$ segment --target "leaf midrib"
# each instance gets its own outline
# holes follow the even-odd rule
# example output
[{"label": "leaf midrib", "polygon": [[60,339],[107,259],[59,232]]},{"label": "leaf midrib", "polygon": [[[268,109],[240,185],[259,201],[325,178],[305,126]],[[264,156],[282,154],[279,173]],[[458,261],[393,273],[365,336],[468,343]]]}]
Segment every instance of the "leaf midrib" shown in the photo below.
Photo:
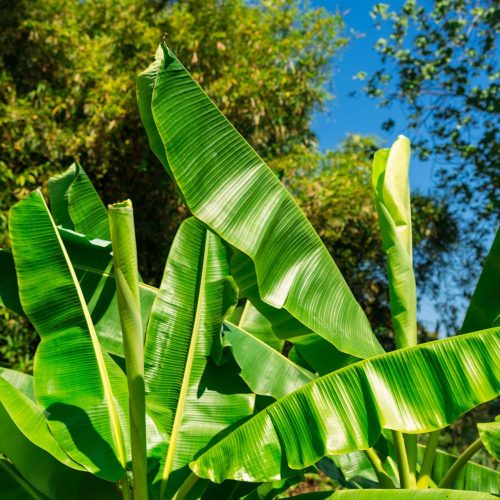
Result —
[{"label": "leaf midrib", "polygon": [[201,314],[201,307],[205,297],[205,288],[208,254],[208,236],[205,232],[205,242],[203,252],[203,260],[199,285],[199,289],[194,320],[192,330],[192,334],[185,367],[175,415],[166,458],[162,474],[162,480],[160,492],[160,500],[164,498],[165,493],[168,480],[172,467],[184,411],[190,381],[190,377],[195,354],[200,324]]},{"label": "leaf midrib", "polygon": [[125,449],[121,433],[121,428],[118,415],[114,401],[111,385],[107,372],[103,355],[100,346],[99,340],[96,332],[77,276],[56,225],[42,195],[40,194],[41,199],[46,208],[49,219],[52,225],[72,278],[89,331],[99,371],[103,385],[104,394],[109,413],[112,433],[121,464],[125,469],[126,465],[126,456]]}]

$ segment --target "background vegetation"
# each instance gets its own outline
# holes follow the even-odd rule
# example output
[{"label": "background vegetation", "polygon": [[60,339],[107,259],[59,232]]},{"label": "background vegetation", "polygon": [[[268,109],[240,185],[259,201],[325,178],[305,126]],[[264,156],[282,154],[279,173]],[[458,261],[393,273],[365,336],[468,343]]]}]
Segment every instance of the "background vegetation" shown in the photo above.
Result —
[{"label": "background vegetation", "polygon": [[[332,80],[335,62],[349,43],[349,31],[342,16],[292,0],[190,0],[178,1],[114,0],[44,0],[3,0],[0,21],[0,245],[8,245],[6,228],[8,208],[54,174],[64,171],[74,160],[81,162],[106,203],[130,197],[135,207],[141,273],[147,282],[158,284],[172,239],[186,212],[165,172],[150,150],[136,107],[135,75],[147,65],[154,50],[163,35],[192,74],[242,134],[272,166],[285,185],[293,193],[326,244],[386,347],[392,347],[393,339],[388,302],[384,256],[378,233],[370,182],[372,156],[378,140],[352,134],[335,151],[319,152],[311,125],[312,114],[321,110],[329,96],[325,85]],[[498,137],[492,120],[498,106],[493,64],[494,42],[489,34],[499,23],[492,2],[434,1],[431,18],[410,0],[400,13],[380,6],[373,10],[379,21],[389,23],[391,35],[377,45],[381,58],[381,71],[367,77],[367,92],[387,104],[398,100],[407,104],[414,129],[426,124],[438,143],[419,142],[422,158],[436,152],[449,168],[444,168],[440,182],[449,196],[436,198],[413,194],[416,281],[423,290],[432,286],[444,265],[449,265],[460,236],[459,203],[485,203],[480,215],[489,225],[495,218],[495,186],[498,182]],[[36,341],[29,325],[5,310],[0,310],[0,364],[29,372]],[[470,178],[478,179],[480,198],[473,198],[469,191]],[[475,240],[473,263],[481,253],[482,243]],[[469,133],[474,127],[481,131],[479,139]],[[421,328],[420,335],[431,338],[434,334]],[[476,82],[491,81],[485,90]],[[386,123],[385,130],[393,130],[394,123]],[[428,117],[428,107],[438,110]],[[396,81],[388,79],[387,74],[397,75]]]}]

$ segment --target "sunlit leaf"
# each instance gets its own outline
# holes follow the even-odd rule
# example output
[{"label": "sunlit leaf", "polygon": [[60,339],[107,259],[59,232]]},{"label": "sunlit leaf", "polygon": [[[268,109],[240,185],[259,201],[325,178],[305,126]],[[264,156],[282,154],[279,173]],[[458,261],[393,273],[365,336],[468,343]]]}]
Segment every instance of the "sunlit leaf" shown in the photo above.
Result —
[{"label": "sunlit leaf", "polygon": [[[354,298],[328,251],[312,227],[279,180],[214,105],[168,48],[162,45],[153,64],[138,79],[139,106],[151,145],[172,175],[192,213],[231,245],[251,258],[255,267],[260,296],[263,301],[275,308],[284,308],[310,329],[323,336],[341,350],[364,358],[383,352],[372,331],[364,313]],[[165,157],[160,142],[164,145]]]},{"label": "sunlit leaf", "polygon": [[314,379],[314,375],[294,363],[260,339],[230,323],[225,323],[225,336],[232,347],[234,357],[241,369],[241,376],[255,394],[267,395],[278,399],[301,387]]},{"label": "sunlit leaf", "polygon": [[311,465],[324,456],[366,449],[374,445],[383,429],[392,429],[408,433],[427,432],[444,427],[460,415],[481,403],[491,400],[500,393],[500,367],[496,360],[500,354],[500,327],[428,343],[392,352],[372,359],[359,362],[320,378],[269,406],[218,443],[190,465],[197,475],[219,482],[228,478],[241,480],[262,481],[276,480],[287,473],[286,464],[294,470]]},{"label": "sunlit leaf", "polygon": [[253,413],[254,396],[244,386],[233,367],[227,364],[217,368],[209,359],[215,342],[219,340],[223,318],[237,301],[236,291],[230,279],[226,250],[220,239],[192,217],[183,223],[177,234],[170,251],[162,283],[153,307],[148,329],[145,350],[145,373],[147,404],[155,418],[169,435],[169,443],[153,483],[153,490],[159,498],[172,495],[189,474],[188,464],[200,450],[204,447],[219,433],[232,424]]},{"label": "sunlit leaf", "polygon": [[35,394],[37,400],[43,408],[50,428],[60,445],[69,456],[98,476],[111,480],[118,480],[123,476],[127,458],[128,397],[125,376],[121,370],[101,348],[95,328],[76,274],[62,240],[40,192],[35,191],[11,209],[9,226],[22,306],[28,318],[42,338],[35,357]]},{"label": "sunlit leaf", "polygon": [[391,312],[395,332],[396,346],[401,347],[407,347],[417,344],[416,299],[416,287],[413,269],[412,246],[412,232],[410,198],[408,175],[410,156],[410,146],[409,141],[405,136],[400,136],[390,149],[383,149],[376,152],[374,158],[372,180],[382,239],[387,258]]}]

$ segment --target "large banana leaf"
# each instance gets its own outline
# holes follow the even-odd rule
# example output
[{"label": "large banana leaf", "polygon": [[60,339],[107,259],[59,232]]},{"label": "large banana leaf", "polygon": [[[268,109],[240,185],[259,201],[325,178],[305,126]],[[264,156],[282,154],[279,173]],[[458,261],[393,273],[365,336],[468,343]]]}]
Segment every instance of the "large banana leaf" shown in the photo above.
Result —
[{"label": "large banana leaf", "polygon": [[412,229],[408,172],[410,157],[410,142],[405,136],[400,136],[390,149],[382,149],[375,153],[373,165],[372,181],[382,241],[387,258],[391,312],[395,334],[397,348],[416,345],[417,341],[416,314],[416,287],[413,269],[412,248]]},{"label": "large banana leaf", "polygon": [[341,350],[363,358],[383,353],[382,349],[372,332],[366,317],[348,287],[326,248],[306,218],[277,178],[210,100],[168,48],[162,45],[157,53],[157,59],[138,79],[139,109],[153,149],[173,176],[189,208],[196,217],[205,223],[231,245],[251,258],[254,263],[261,299],[274,308],[284,308],[302,323],[328,340]]},{"label": "large banana leaf", "polygon": [[349,452],[370,447],[378,440],[382,429],[392,429],[408,433],[428,432],[445,426],[470,409],[497,396],[500,392],[500,327],[483,331],[428,343],[400,350],[354,364],[318,379],[271,405],[223,439],[191,464],[192,470],[199,476],[218,482],[228,478],[251,481],[272,481],[287,473],[286,464],[293,469],[300,469],[313,464],[323,456]]},{"label": "large banana leaf", "polygon": [[164,277],[153,307],[147,333],[145,351],[145,381],[148,407],[169,436],[169,444],[153,483],[153,494],[162,498],[166,493],[169,499],[189,473],[187,465],[201,449],[207,445],[219,432],[253,413],[254,396],[248,390],[228,364],[218,368],[208,359],[219,337],[223,319],[236,302],[237,294],[229,275],[226,251],[220,239],[193,217],[183,222],[173,242],[167,262]]},{"label": "large banana leaf", "polygon": [[281,352],[284,345],[284,341],[276,336],[269,321],[255,308],[251,302],[247,300],[243,307],[237,308],[226,320],[232,323],[236,324],[245,331],[250,333],[276,350],[276,351]]},{"label": "large banana leaf", "polygon": [[[117,302],[115,278],[111,267],[112,263],[110,242],[96,239],[89,240],[86,236],[61,228],[57,228],[59,232],[74,268],[87,304],[102,347],[106,352],[123,357],[122,337]],[[25,315],[19,299],[19,293],[13,257],[11,252],[0,248],[0,303],[18,314]],[[140,285],[141,313],[143,329],[145,331],[153,302],[156,295],[157,289],[142,283]]]},{"label": "large banana leaf", "polygon": [[294,363],[260,339],[230,323],[225,323],[225,336],[232,347],[234,357],[241,369],[241,376],[255,394],[266,395],[278,399],[298,389],[314,379],[314,375]]},{"label": "large banana leaf", "polygon": [[99,479],[87,473],[81,472],[84,468],[78,465],[65,454],[49,430],[45,421],[42,409],[34,403],[33,380],[31,376],[10,370],[2,369],[0,380],[0,453],[7,457],[13,465],[3,462],[3,471],[13,479],[12,492],[7,489],[10,483],[1,482],[1,498],[15,498],[15,490],[25,492],[19,498],[26,498],[33,489],[49,498],[83,498],[89,495],[93,498],[116,498],[114,490],[111,483]]},{"label": "large banana leaf", "polygon": [[498,228],[496,235],[486,260],[477,285],[473,295],[469,306],[461,329],[461,333],[468,333],[472,331],[491,327],[498,322],[500,322],[500,228]]},{"label": "large banana leaf", "polygon": [[[451,487],[456,489],[465,490],[488,492],[496,495],[500,494],[500,472],[476,463],[469,460],[460,472]],[[434,483],[438,484],[455,461],[457,457],[441,450],[437,450],[434,461],[432,476]],[[423,455],[421,446],[419,448],[420,455]]]},{"label": "large banana leaf", "polygon": [[51,209],[55,222],[68,229],[73,229],[78,232],[85,234],[89,237],[110,240],[110,236],[107,212],[105,207],[83,169],[77,164],[73,164],[62,174],[49,179],[49,192]]},{"label": "large banana leaf", "polygon": [[50,429],[65,452],[73,459],[95,474],[108,480],[117,481],[123,476],[127,458],[128,396],[125,375],[106,353],[101,349],[92,319],[75,272],[62,240],[40,192],[35,191],[12,208],[10,214],[10,232],[22,306],[28,318],[33,324],[42,339],[35,356],[35,392],[37,400],[44,410]]}]

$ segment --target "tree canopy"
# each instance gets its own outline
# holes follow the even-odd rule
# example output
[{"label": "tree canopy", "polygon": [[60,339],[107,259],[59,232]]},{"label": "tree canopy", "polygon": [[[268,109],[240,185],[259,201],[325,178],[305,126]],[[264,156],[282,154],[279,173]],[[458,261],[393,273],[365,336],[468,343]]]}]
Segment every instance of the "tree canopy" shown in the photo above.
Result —
[{"label": "tree canopy", "polygon": [[[500,68],[498,54],[497,35],[500,24],[500,14],[495,0],[436,0],[429,2],[406,0],[400,9],[391,9],[388,3],[375,4],[372,15],[383,32],[375,47],[380,56],[381,67],[368,77],[366,88],[368,94],[378,99],[382,106],[391,106],[394,102],[402,103],[406,111],[407,126],[412,130],[416,139],[414,143],[423,159],[431,156],[438,166],[436,170],[438,186],[451,196],[457,206],[473,208],[476,214],[498,221],[500,141],[498,130]],[[391,131],[398,125],[391,119],[384,123],[384,130]]]},{"label": "tree canopy", "polygon": [[[156,262],[140,261],[146,278],[159,278],[173,234],[183,215],[169,180],[165,178],[151,152],[139,118],[135,101],[135,76],[144,66],[165,32],[176,52],[206,91],[245,137],[266,157],[276,156],[296,144],[308,144],[314,139],[310,125],[312,112],[320,108],[328,96],[324,85],[330,78],[330,59],[345,43],[342,19],[321,9],[305,9],[293,0],[279,0],[249,4],[241,0],[168,2],[164,5],[146,1],[46,1],[7,1],[0,22],[0,180],[3,187],[0,197],[2,231],[5,235],[6,210],[16,199],[46,180],[49,174],[61,172],[75,160],[80,161],[108,203],[132,195],[137,207],[139,248],[156,247],[162,258]],[[158,232],[158,209],[164,230]]]}]

